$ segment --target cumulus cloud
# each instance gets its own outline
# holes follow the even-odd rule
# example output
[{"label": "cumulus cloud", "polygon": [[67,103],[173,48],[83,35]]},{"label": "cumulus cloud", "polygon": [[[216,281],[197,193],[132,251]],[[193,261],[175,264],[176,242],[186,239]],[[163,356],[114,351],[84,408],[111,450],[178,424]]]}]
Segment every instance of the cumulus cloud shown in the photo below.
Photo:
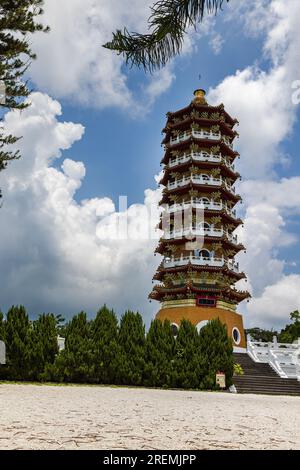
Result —
[{"label": "cumulus cloud", "polygon": [[289,322],[289,313],[295,310],[300,304],[300,275],[294,274],[282,276],[276,283],[267,286],[264,290],[261,295],[254,298],[248,306],[248,312],[247,321],[250,326],[258,326],[269,328],[271,327],[279,329]]},{"label": "cumulus cloud", "polygon": [[[145,113],[158,97],[170,87],[175,79],[174,61],[170,62],[167,67],[150,75],[135,75],[134,86],[128,82],[128,69],[124,67],[124,58],[102,47],[103,44],[111,40],[113,31],[127,27],[129,31],[148,32],[147,20],[151,12],[150,8],[153,4],[153,0],[85,0],[83,9],[82,0],[45,0],[43,21],[52,28],[49,34],[38,33],[33,36],[33,48],[37,54],[37,59],[30,68],[30,76],[40,89],[59,99],[66,98],[76,104],[102,108],[114,106],[130,111],[133,116]],[[187,55],[195,50],[197,38],[207,37],[214,52],[220,52],[222,45],[221,37],[215,31],[215,19],[210,15],[199,28],[197,35],[193,29],[185,38],[181,56]]]},{"label": "cumulus cloud", "polygon": [[[281,143],[293,134],[297,108],[292,102],[292,82],[298,78],[300,58],[299,52],[300,48],[298,29],[300,18],[299,3],[293,0],[256,0],[252,2],[239,2],[234,0],[230,5],[226,20],[242,25],[246,34],[252,36],[262,35],[263,41],[263,58],[268,59],[270,66],[266,69],[259,67],[259,57],[256,63],[227,77],[214,89],[209,91],[209,101],[213,103],[225,103],[230,113],[240,121],[240,139],[237,144],[242,157],[237,166],[244,177],[249,179],[239,185],[245,208],[245,220],[244,227],[238,230],[240,238],[247,248],[247,253],[239,256],[242,267],[248,275],[250,288],[253,298],[250,303],[241,307],[247,313],[246,324],[272,325],[274,321],[283,325],[288,319],[288,311],[300,307],[299,296],[289,294],[289,281],[292,293],[296,285],[300,288],[299,275],[285,276],[286,261],[278,256],[279,249],[294,244],[298,241],[298,235],[286,232],[286,219],[299,214],[299,176],[278,178],[275,171],[275,165],[286,165],[288,157],[282,153]],[[281,307],[277,307],[280,295]],[[278,289],[279,294],[272,296]]]},{"label": "cumulus cloud", "polygon": [[284,210],[285,214],[296,215],[300,213],[300,177],[298,176],[288,178],[284,177],[278,180],[246,180],[240,185],[241,193],[247,202],[247,203],[251,205],[263,202],[270,204],[281,210]]},{"label": "cumulus cloud", "polygon": [[[43,21],[51,27],[51,34],[36,34],[33,39],[33,46],[39,58],[32,65],[31,74],[38,87],[59,98],[66,97],[78,103],[89,105],[94,103],[100,107],[115,105],[126,107],[132,105],[133,100],[132,95],[127,86],[125,74],[121,71],[122,59],[101,46],[109,40],[115,27],[119,26],[128,21],[129,26],[136,28],[145,24],[147,6],[151,2],[143,1],[129,1],[118,2],[114,0],[105,1],[85,0],[84,7],[81,0],[66,0],[62,2],[58,0],[45,0],[45,13]],[[129,10],[133,14],[130,20]]]},{"label": "cumulus cloud", "polygon": [[244,220],[244,227],[239,229],[239,238],[247,248],[247,254],[243,253],[240,257],[243,268],[248,274],[251,285],[251,290],[254,296],[260,295],[262,291],[267,285],[278,281],[283,274],[285,263],[277,258],[277,249],[284,246],[288,246],[296,242],[296,237],[285,232],[285,223],[277,208],[271,205],[260,203],[261,204],[252,205],[247,208],[246,214]]},{"label": "cumulus cloud", "polygon": [[[7,309],[12,302],[25,304],[34,314],[44,310],[71,314],[82,308],[92,312],[105,302],[121,313],[125,308],[140,309],[148,321],[152,313],[151,306],[145,301],[151,288],[151,279],[157,263],[153,255],[157,239],[150,239],[143,230],[147,223],[149,232],[154,233],[154,227],[158,221],[158,212],[154,211],[151,224],[148,216],[153,202],[158,200],[160,192],[145,190],[145,204],[131,206],[120,214],[110,198],[94,198],[76,202],[75,195],[86,173],[85,165],[69,158],[62,161],[60,170],[51,165],[61,158],[61,151],[68,148],[82,137],[84,130],[81,125],[70,122],[60,122],[58,118],[62,111],[58,102],[40,93],[34,93],[30,98],[32,106],[21,113],[12,111],[6,115],[4,126],[11,132],[24,135],[21,144],[22,159],[10,166],[1,176],[0,184],[5,196],[1,213],[2,223],[0,255],[6,273],[2,280],[1,307]],[[129,239],[98,236],[102,225],[109,224],[111,236],[113,220],[127,215]]]},{"label": "cumulus cloud", "polygon": [[[60,169],[53,166],[71,146],[83,136],[84,128],[79,124],[59,121],[62,112],[60,104],[45,94],[36,93],[31,96],[32,106],[22,113],[11,112],[6,115],[5,126],[16,135],[25,135],[20,145],[23,157],[0,176],[5,198],[1,214],[3,220],[1,258],[6,271],[2,284],[2,307],[7,308],[12,301],[26,304],[34,312],[51,309],[56,312],[73,313],[80,308],[92,311],[105,301],[121,312],[125,307],[142,310],[148,320],[156,308],[145,302],[158,261],[152,256],[157,240],[147,238],[153,230],[159,214],[154,210],[153,223],[149,224],[148,214],[151,207],[156,205],[160,195],[159,191],[146,190],[144,204],[135,204],[124,210],[118,210],[111,199],[97,197],[77,202],[75,197],[87,170],[82,162],[76,162],[70,158],[61,161]],[[242,155],[239,168],[244,176],[251,178],[240,185],[246,210],[244,228],[239,228],[239,236],[249,250],[240,256],[241,266],[249,276],[249,285],[254,299],[242,309],[247,313],[246,324],[272,326],[286,323],[289,311],[300,307],[299,292],[300,280],[297,274],[285,275],[286,262],[277,255],[280,248],[295,243],[298,238],[286,230],[286,216],[299,214],[299,177],[278,179],[273,166],[286,160],[280,149],[281,142],[292,133],[297,107],[292,106],[289,85],[297,76],[299,63],[299,41],[298,28],[300,11],[293,0],[256,1],[250,4],[232,1],[230,15],[233,22],[245,18],[247,34],[264,34],[264,55],[271,60],[271,67],[265,71],[254,64],[226,78],[209,94],[209,102],[224,102],[232,115],[237,116],[241,121],[239,148]],[[101,44],[110,38],[112,30],[126,23],[132,29],[144,29],[148,2],[120,2],[116,0],[86,1],[84,13],[80,0],[46,0],[46,20],[52,27],[51,36],[36,37],[39,60],[34,64],[33,77],[36,83],[58,97],[68,98],[80,103],[101,107],[118,106],[138,112],[140,103],[130,90],[122,66],[122,59],[101,48]],[[142,89],[149,105],[171,85],[174,75],[173,64],[153,76]],[[117,229],[123,224],[125,217],[131,240],[119,237]],[[188,53],[195,49],[194,36],[190,36],[185,46]],[[233,13],[235,5],[239,5],[237,18]],[[209,41],[218,44],[212,34]],[[58,6],[62,15],[57,15]]]},{"label": "cumulus cloud", "polygon": [[238,146],[243,158],[240,163],[241,172],[251,178],[260,178],[268,176],[274,171],[274,164],[286,162],[286,156],[282,155],[279,144],[292,133],[296,117],[297,107],[292,104],[292,95],[291,88],[293,81],[299,78],[300,42],[298,31],[298,26],[300,19],[300,11],[298,3],[293,0],[273,0],[269,2],[261,1],[239,5],[235,3],[232,7],[230,15],[231,21],[244,21],[248,31],[257,34],[258,30],[265,35],[264,48],[265,55],[271,60],[272,64],[268,71],[262,69],[257,65],[252,65],[227,77],[214,89],[210,90],[209,98],[212,103],[219,103],[223,101],[230,113],[239,119],[241,136]]}]

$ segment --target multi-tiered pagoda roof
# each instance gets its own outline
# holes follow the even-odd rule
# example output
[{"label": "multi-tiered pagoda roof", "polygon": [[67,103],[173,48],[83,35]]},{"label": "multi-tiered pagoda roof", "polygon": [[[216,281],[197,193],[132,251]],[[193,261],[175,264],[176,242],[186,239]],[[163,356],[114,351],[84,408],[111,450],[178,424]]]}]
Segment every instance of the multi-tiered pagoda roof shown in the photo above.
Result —
[{"label": "multi-tiered pagoda roof", "polygon": [[[207,104],[204,90],[196,90],[194,99],[189,106],[178,111],[167,114],[167,122],[163,131],[165,135],[163,141],[165,151],[161,162],[164,168],[160,184],[164,187],[161,203],[163,210],[159,227],[164,232],[155,251],[164,257],[154,277],[159,283],[154,286],[149,298],[164,302],[195,298],[197,305],[216,305],[218,301],[234,306],[250,296],[248,292],[240,291],[235,287],[236,282],[245,277],[234,257],[245,248],[238,240],[235,231],[243,222],[237,215],[235,206],[242,199],[237,193],[234,185],[240,176],[235,167],[235,161],[239,154],[234,149],[233,143],[238,134],[234,128],[238,121],[230,116],[225,110],[223,105],[211,106]],[[189,211],[188,223],[178,227],[178,219],[183,221],[185,212]],[[169,222],[166,228],[165,219]]]}]

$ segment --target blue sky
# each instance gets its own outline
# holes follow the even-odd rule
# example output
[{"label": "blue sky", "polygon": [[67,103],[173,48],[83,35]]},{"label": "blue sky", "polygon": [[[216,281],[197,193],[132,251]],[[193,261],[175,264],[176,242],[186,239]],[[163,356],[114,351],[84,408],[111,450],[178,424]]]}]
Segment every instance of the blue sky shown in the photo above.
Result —
[{"label": "blue sky", "polygon": [[[127,194],[130,202],[143,202],[145,188],[154,187],[154,176],[160,169],[160,160],[163,153],[160,145],[162,138],[161,131],[164,127],[167,111],[180,109],[190,102],[195,88],[202,86],[207,90],[215,86],[230,74],[234,74],[237,69],[242,69],[252,64],[257,58],[262,46],[262,38],[246,38],[240,27],[233,35],[229,33],[221,14],[218,19],[220,34],[224,34],[226,39],[221,52],[217,55],[208,47],[206,38],[200,39],[197,43],[198,52],[175,60],[174,72],[176,77],[172,85],[154,104],[150,110],[139,116],[132,116],[118,107],[98,110],[79,106],[72,106],[69,100],[61,100],[63,111],[63,119],[82,123],[86,130],[85,137],[64,154],[75,159],[82,160],[82,155],[87,168],[87,173],[84,183],[76,196],[78,200],[96,195],[112,197],[116,203],[120,194]],[[139,93],[147,79],[144,72],[124,66],[122,68],[128,80],[128,86]],[[261,61],[263,67],[268,67],[267,61]],[[202,77],[199,82],[200,73]]]},{"label": "blue sky", "polygon": [[[51,25],[51,34],[33,37],[33,46],[39,58],[32,66],[29,77],[35,91],[31,110],[20,115],[7,115],[6,124],[11,131],[25,133],[21,146],[23,157],[0,176],[5,196],[1,224],[5,248],[0,252],[7,274],[1,293],[3,311],[14,303],[24,303],[33,316],[45,310],[71,315],[83,309],[92,314],[103,302],[112,305],[119,314],[127,308],[139,309],[149,324],[159,305],[148,304],[147,296],[151,288],[151,279],[159,260],[152,255],[157,241],[140,239],[125,243],[112,240],[99,241],[98,233],[102,226],[111,226],[118,217],[118,196],[127,194],[131,212],[137,210],[137,220],[144,225],[145,209],[160,199],[154,177],[160,170],[162,130],[166,113],[184,107],[191,101],[193,92],[199,85],[208,91],[208,99],[212,104],[223,102],[231,114],[239,119],[241,136],[237,144],[242,157],[237,164],[243,178],[240,188],[244,201],[241,209],[246,225],[239,235],[248,248],[248,253],[240,258],[241,265],[248,275],[253,301],[240,307],[247,325],[279,327],[286,323],[290,311],[300,307],[300,272],[299,227],[300,221],[299,106],[291,101],[291,84],[299,79],[299,43],[297,22],[300,18],[300,4],[295,0],[256,0],[250,5],[232,0],[217,17],[209,17],[196,33],[192,30],[186,38],[183,53],[159,73],[150,76],[139,70],[127,68],[120,58],[99,46],[110,38],[112,30],[126,24],[132,29],[143,30],[151,1],[87,0],[84,14],[80,0],[64,0],[63,7],[58,0],[46,0],[44,21]],[[11,237],[12,225],[18,234]]]}]

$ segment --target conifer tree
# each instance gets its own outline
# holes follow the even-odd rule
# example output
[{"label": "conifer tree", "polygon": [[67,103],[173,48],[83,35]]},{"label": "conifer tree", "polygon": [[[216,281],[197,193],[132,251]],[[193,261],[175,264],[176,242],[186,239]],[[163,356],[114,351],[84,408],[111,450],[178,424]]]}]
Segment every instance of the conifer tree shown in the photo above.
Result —
[{"label": "conifer tree", "polygon": [[127,311],[121,318],[118,342],[119,342],[121,358],[120,365],[118,372],[118,383],[126,385],[141,385],[142,382],[145,364],[145,327],[141,315],[130,311]]},{"label": "conifer tree", "polygon": [[91,337],[93,344],[93,359],[95,366],[95,380],[100,383],[107,384],[114,384],[116,380],[118,367],[118,363],[120,359],[120,349],[118,343],[118,321],[114,312],[105,306],[103,306],[98,312],[94,320],[91,325]]},{"label": "conifer tree", "polygon": [[48,366],[53,364],[58,353],[57,332],[57,323],[54,314],[42,314],[37,320],[33,322],[33,327],[31,335],[31,369],[30,374],[32,379],[36,380],[42,378],[44,373]]},{"label": "conifer tree", "polygon": [[14,306],[7,312],[7,319],[5,329],[6,348],[8,369],[9,376],[13,379],[22,380],[28,379],[30,368],[30,353],[31,346],[30,342],[31,326],[27,312],[23,306]]},{"label": "conifer tree", "polygon": [[192,325],[190,321],[182,319],[176,340],[174,367],[175,376],[174,379],[174,386],[181,388],[199,388],[201,380],[203,376],[203,366],[199,352],[199,340],[197,331],[194,325]]},{"label": "conifer tree", "polygon": [[66,335],[65,348],[57,357],[53,368],[48,368],[48,373],[56,379],[60,381],[84,383],[85,382],[92,382],[94,379],[94,375],[93,346],[91,339],[90,325],[85,312],[82,312],[75,316],[74,316],[66,328]]},{"label": "conifer tree", "polygon": [[[4,96],[0,101],[0,109],[23,109],[29,105],[22,100],[29,95],[30,91],[27,86],[27,82],[24,82],[23,77],[31,62],[36,56],[31,49],[29,35],[37,31],[47,31],[50,29],[35,21],[43,12],[42,8],[43,0],[1,0],[0,5],[0,81],[4,87]],[[1,125],[2,119],[0,119],[0,171],[6,168],[8,162],[20,157],[19,151],[11,151],[7,148],[16,142],[18,138],[4,133]]]},{"label": "conifer tree", "polygon": [[300,338],[300,314],[298,310],[296,310],[290,314],[291,323],[285,326],[285,328],[281,330],[281,331],[278,338],[279,342],[288,343],[292,343],[299,338]]},{"label": "conifer tree", "polygon": [[172,384],[173,364],[175,345],[175,341],[170,322],[166,320],[163,323],[155,318],[152,322],[146,337],[145,352],[145,361],[144,384],[147,386],[164,387],[164,388],[168,387]]},{"label": "conifer tree", "polygon": [[205,376],[202,382],[202,388],[216,388],[215,381],[216,383],[216,374],[218,371],[225,373],[226,379],[226,385],[228,386],[232,385],[233,366],[233,349],[232,340],[228,337],[227,328],[219,319],[210,320],[200,331],[199,336],[200,356],[204,359]]}]

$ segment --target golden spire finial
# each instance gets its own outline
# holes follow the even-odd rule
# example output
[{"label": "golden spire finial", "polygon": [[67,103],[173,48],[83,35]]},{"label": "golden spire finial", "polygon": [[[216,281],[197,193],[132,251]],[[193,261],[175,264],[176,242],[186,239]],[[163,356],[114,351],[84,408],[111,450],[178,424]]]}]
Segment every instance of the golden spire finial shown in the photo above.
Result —
[{"label": "golden spire finial", "polygon": [[193,101],[197,104],[207,104],[205,97],[206,93],[207,92],[203,89],[198,89],[194,91],[194,95],[195,97]]}]

